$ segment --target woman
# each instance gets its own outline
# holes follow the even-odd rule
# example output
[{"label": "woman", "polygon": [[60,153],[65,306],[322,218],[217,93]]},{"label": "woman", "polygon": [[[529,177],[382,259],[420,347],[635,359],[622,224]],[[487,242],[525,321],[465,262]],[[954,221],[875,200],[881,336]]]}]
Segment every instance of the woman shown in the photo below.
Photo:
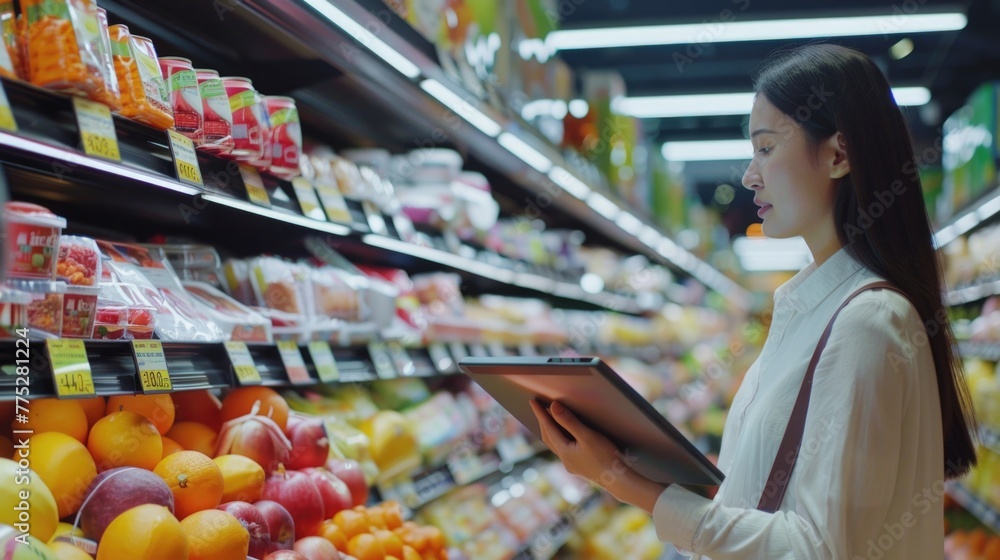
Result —
[{"label": "woman", "polygon": [[[973,417],[942,299],[942,282],[907,128],[884,76],[866,55],[840,46],[815,44],[781,54],[767,63],[757,79],[749,129],[754,154],[742,183],[754,193],[767,237],[803,236],[815,261],[775,292],[771,334],[736,395],[724,431],[719,466],[727,477],[713,501],[674,485],[665,487],[628,470],[621,474],[618,452],[609,440],[582,425],[565,407],[555,403],[547,410],[533,402],[546,444],[562,459],[569,471],[596,482],[614,480],[605,488],[618,499],[651,512],[660,538],[694,554],[694,558],[737,559],[940,560],[943,548],[942,500],[945,480],[965,473],[976,461],[972,435]],[[888,281],[906,295],[886,289],[861,292],[839,314],[816,367],[801,448],[779,510],[770,514],[757,508],[811,356],[835,311],[856,289],[880,280]]]}]

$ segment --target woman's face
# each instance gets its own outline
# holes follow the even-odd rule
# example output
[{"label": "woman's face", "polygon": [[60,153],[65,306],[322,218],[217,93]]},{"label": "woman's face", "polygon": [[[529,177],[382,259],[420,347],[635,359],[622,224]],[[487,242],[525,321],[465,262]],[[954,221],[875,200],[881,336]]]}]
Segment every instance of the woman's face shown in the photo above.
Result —
[{"label": "woman's face", "polygon": [[833,227],[834,181],[826,161],[833,158],[828,152],[830,142],[822,142],[818,159],[811,152],[804,129],[795,119],[784,114],[760,93],[755,98],[749,122],[749,127],[754,153],[752,160],[741,181],[745,187],[755,192],[754,202],[760,207],[758,214],[763,219],[763,233],[772,238],[806,237],[807,243],[822,233],[827,236]]}]

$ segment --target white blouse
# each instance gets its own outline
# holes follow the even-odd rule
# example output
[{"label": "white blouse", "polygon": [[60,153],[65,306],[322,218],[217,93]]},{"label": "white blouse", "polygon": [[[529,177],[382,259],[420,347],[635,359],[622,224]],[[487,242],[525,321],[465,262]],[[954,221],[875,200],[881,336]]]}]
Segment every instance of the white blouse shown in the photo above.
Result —
[{"label": "white blouse", "polygon": [[756,509],[811,356],[834,311],[857,288],[880,279],[842,250],[818,267],[813,263],[776,291],[770,336],[735,396],[724,430],[718,467],[727,475],[714,501],[706,499],[673,484],[657,500],[653,517],[659,538],[693,554],[695,559],[886,560],[940,559],[943,554],[943,498],[944,494],[943,437],[938,390],[931,350],[920,317],[905,297],[887,290],[863,292],[841,312],[817,367],[801,450],[780,510],[772,515]]}]

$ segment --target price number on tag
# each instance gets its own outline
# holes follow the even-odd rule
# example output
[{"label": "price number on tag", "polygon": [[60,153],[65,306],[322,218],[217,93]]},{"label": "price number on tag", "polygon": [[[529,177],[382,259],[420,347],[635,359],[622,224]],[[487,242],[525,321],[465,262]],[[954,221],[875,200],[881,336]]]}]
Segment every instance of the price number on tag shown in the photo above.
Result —
[{"label": "price number on tag", "polygon": [[262,379],[251,354],[245,342],[239,341],[230,341],[225,343],[225,347],[230,359],[236,379],[241,386],[254,385],[261,385]]},{"label": "price number on tag", "polygon": [[95,396],[95,390],[90,366],[83,341],[75,339],[50,339],[45,342],[49,356],[53,380],[58,397]]},{"label": "price number on tag", "polygon": [[102,104],[78,97],[73,97],[74,108],[81,137],[81,143],[86,154],[92,156],[117,161],[121,161],[121,156],[113,119],[109,108]]},{"label": "price number on tag", "polygon": [[271,202],[269,196],[258,171],[254,168],[246,164],[242,164],[239,169],[246,188],[249,200],[255,204],[266,207],[271,207]]},{"label": "price number on tag", "polygon": [[168,134],[171,150],[173,156],[178,179],[196,186],[203,186],[203,179],[194,144],[192,140],[186,136],[172,129],[168,129]]},{"label": "price number on tag", "polygon": [[133,354],[139,375],[140,386],[145,394],[173,391],[171,378],[167,366],[162,344],[159,340],[132,340],[132,346]]},{"label": "price number on tag", "polygon": [[310,383],[311,380],[305,365],[302,355],[296,342],[291,340],[277,341],[277,347],[289,379],[294,384]]}]

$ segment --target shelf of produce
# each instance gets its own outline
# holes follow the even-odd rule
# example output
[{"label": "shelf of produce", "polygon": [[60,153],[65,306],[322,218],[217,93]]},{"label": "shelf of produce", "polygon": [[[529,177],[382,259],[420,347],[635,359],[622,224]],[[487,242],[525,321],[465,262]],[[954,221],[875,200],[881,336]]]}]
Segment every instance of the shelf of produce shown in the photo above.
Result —
[{"label": "shelf of produce", "polygon": [[995,532],[1000,533],[1000,513],[993,507],[977,496],[972,493],[960,483],[950,482],[947,487],[948,494],[958,503],[964,508],[976,517],[985,525]]},{"label": "shelf of produce", "polygon": [[439,270],[455,271],[483,291],[540,296],[566,307],[602,308],[632,314],[649,311],[635,297],[608,292],[590,293],[555,271],[529,267],[494,254],[490,260],[507,265],[487,264],[485,256],[470,249],[471,257],[371,233],[366,224],[326,222],[305,217],[289,194],[294,192],[289,183],[264,175],[264,181],[273,202],[270,208],[250,202],[240,173],[224,160],[205,155],[199,156],[206,187],[198,188],[175,180],[166,134],[122,118],[114,119],[123,157],[122,164],[85,156],[77,148],[77,135],[69,98],[14,81],[2,80],[19,124],[19,133],[0,132],[0,153],[12,197],[42,204],[70,219],[70,229],[91,228],[105,233],[110,224],[140,238],[157,234],[180,235],[222,245],[234,253],[248,255],[271,252],[293,256],[303,253],[303,241],[328,245],[354,259],[378,265],[404,268],[412,272]]},{"label": "shelf of produce", "polygon": [[958,212],[943,225],[935,234],[935,242],[937,247],[942,247],[983,224],[993,221],[1000,213],[1000,186],[994,185],[979,198],[966,206],[966,208]]},{"label": "shelf of produce", "polygon": [[595,492],[583,500],[580,504],[569,513],[564,515],[555,523],[541,529],[519,553],[515,556],[513,560],[551,560],[570,538],[578,522],[599,506],[603,498],[602,492]]},{"label": "shelf of produce", "polygon": [[980,359],[988,361],[1000,361],[1000,342],[994,341],[961,341],[959,344],[959,352],[962,357],[968,359]]},{"label": "shelf of produce", "polygon": [[[629,252],[641,254],[688,274],[743,306],[751,300],[744,289],[668,239],[640,217],[622,220],[621,203],[606,193],[599,194],[568,170],[573,168],[556,148],[536,135],[521,121],[472,96],[441,67],[431,46],[406,23],[380,3],[369,0],[345,0],[332,3],[325,0],[250,0],[209,4],[187,0],[166,4],[109,0],[103,3],[113,18],[138,23],[150,35],[166,43],[159,51],[186,56],[230,74],[249,75],[263,92],[293,96],[297,100],[306,132],[337,133],[353,145],[380,145],[396,152],[417,147],[455,147],[489,173],[504,177],[506,185],[496,185],[527,214],[531,212],[558,213],[573,218],[577,224]],[[614,203],[614,212],[608,211],[607,199]],[[596,196],[604,197],[603,204],[593,203]]]},{"label": "shelf of produce", "polygon": [[984,281],[978,282],[949,291],[947,295],[947,301],[950,306],[956,306],[975,302],[996,295],[1000,295],[1000,279],[990,279]]}]

